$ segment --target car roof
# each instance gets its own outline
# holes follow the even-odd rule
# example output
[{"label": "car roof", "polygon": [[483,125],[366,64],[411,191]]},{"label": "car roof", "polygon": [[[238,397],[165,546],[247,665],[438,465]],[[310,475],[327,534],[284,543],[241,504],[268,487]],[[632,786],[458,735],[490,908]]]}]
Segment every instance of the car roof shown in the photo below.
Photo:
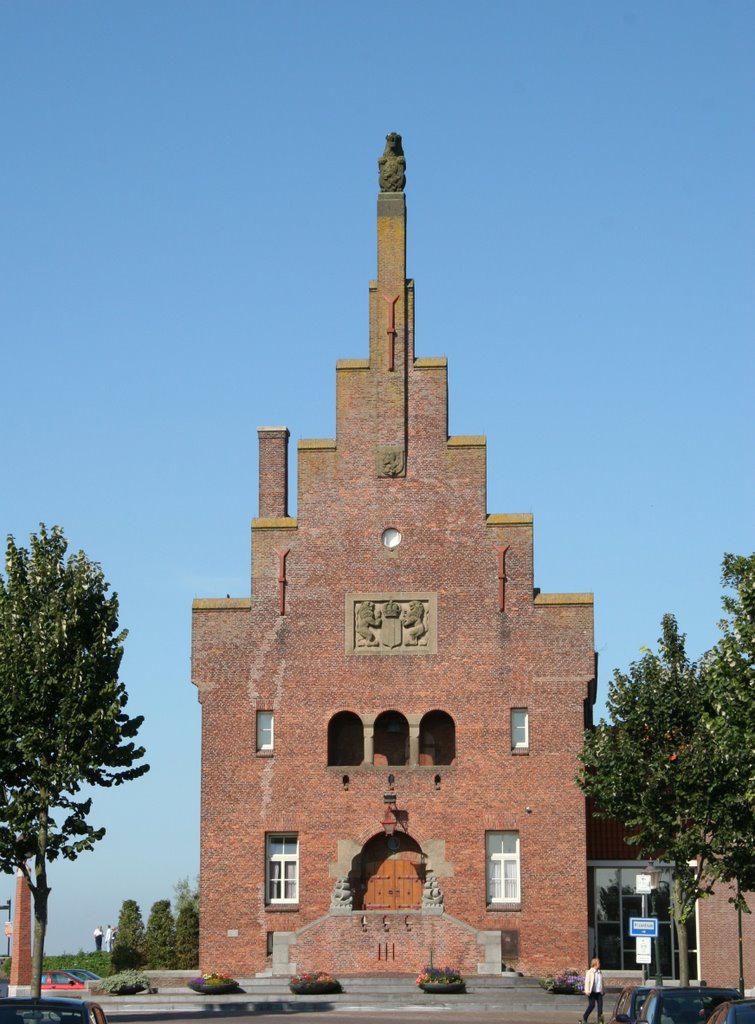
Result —
[{"label": "car roof", "polygon": [[27,996],[0,998],[0,1005],[18,1008],[43,1007],[48,1008],[57,1006],[63,1009],[74,1009],[78,1007],[94,1005],[91,1001],[83,999],[44,995],[39,998]]}]

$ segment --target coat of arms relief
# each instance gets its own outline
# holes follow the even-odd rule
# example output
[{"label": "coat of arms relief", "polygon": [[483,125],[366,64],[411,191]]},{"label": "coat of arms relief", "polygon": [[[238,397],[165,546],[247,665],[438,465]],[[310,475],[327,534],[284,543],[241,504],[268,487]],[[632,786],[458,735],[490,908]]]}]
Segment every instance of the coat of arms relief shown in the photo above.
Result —
[{"label": "coat of arms relief", "polygon": [[381,654],[436,653],[436,594],[397,594],[391,595],[349,594],[346,599],[346,649],[348,653],[361,654]]}]

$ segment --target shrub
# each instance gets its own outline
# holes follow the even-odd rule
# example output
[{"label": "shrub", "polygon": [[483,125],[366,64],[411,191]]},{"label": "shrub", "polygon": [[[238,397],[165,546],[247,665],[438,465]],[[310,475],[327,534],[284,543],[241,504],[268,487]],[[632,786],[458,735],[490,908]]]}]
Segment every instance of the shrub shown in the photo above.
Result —
[{"label": "shrub", "polygon": [[97,986],[97,990],[116,995],[149,990],[150,984],[148,977],[142,972],[135,970],[127,970],[103,979]]},{"label": "shrub", "polygon": [[144,950],[146,961],[146,966],[152,969],[175,969],[176,949],[175,923],[172,912],[170,901],[166,899],[157,901],[152,905],[147,925],[144,942]]},{"label": "shrub", "polygon": [[332,992],[342,992],[342,985],[326,971],[313,971],[294,975],[289,978],[289,987],[299,992],[305,992],[309,991],[316,992],[323,987],[327,987]]},{"label": "shrub", "polygon": [[87,969],[103,977],[110,975],[113,971],[111,959],[111,954],[105,951],[95,952],[86,952],[79,950],[76,954],[66,953],[55,955],[46,955],[43,959],[43,971],[58,970],[65,970],[71,968]]}]

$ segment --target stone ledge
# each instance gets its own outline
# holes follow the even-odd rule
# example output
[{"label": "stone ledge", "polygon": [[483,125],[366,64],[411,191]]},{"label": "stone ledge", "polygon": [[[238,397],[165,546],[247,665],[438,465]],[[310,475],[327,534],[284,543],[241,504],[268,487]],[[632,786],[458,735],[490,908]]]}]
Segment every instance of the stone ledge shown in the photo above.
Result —
[{"label": "stone ledge", "polygon": [[446,368],[448,364],[448,360],[447,357],[422,357],[414,359],[414,369],[427,369]]},{"label": "stone ledge", "polygon": [[595,596],[591,593],[564,593],[562,594],[536,594],[534,600],[535,605],[593,605]]},{"label": "stone ledge", "polygon": [[486,437],[483,435],[474,435],[468,436],[460,435],[447,438],[447,446],[450,448],[482,448],[486,447]]},{"label": "stone ledge", "polygon": [[256,518],[252,520],[252,529],[297,529],[297,517],[286,517],[284,518]]},{"label": "stone ledge", "polygon": [[193,599],[192,606],[192,610],[247,610],[251,608],[251,598],[218,598],[216,599]]},{"label": "stone ledge", "polygon": [[534,515],[531,513],[512,513],[508,514],[489,514],[486,518],[486,525],[492,525],[527,526],[532,526],[534,521]]},{"label": "stone ledge", "polygon": [[336,450],[336,439],[300,439],[297,444],[298,451],[309,450]]}]

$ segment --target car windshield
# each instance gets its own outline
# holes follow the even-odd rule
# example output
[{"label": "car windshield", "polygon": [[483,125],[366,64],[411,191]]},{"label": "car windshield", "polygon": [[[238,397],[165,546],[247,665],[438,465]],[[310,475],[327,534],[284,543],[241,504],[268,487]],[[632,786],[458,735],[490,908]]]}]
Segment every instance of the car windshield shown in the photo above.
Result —
[{"label": "car windshield", "polygon": [[699,1022],[707,1020],[715,1008],[722,1002],[732,997],[728,994],[697,993],[684,997],[666,996],[663,1001],[660,1019],[660,1024],[699,1024]]},{"label": "car windshield", "polygon": [[33,1007],[19,1008],[7,1007],[0,1007],[0,1024],[82,1024],[82,1011],[76,1008],[66,1009],[57,1007],[53,1008]]}]

